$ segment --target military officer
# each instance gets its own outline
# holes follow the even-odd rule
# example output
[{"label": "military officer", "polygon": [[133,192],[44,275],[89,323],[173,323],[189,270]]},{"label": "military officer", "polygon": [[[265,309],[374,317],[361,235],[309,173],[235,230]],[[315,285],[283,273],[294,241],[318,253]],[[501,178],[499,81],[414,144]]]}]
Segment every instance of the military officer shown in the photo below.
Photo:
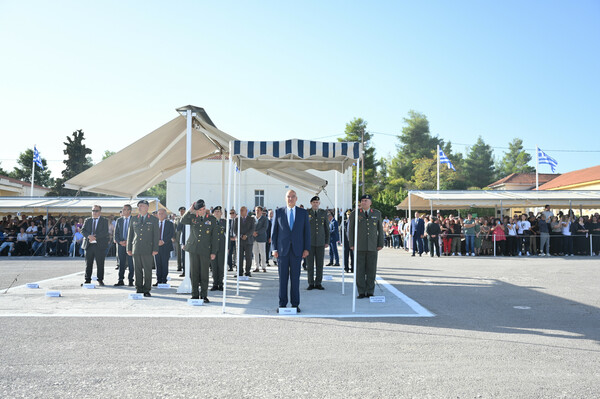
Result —
[{"label": "military officer", "polygon": [[129,225],[129,231],[127,237],[127,251],[128,255],[133,257],[136,289],[138,293],[143,293],[145,297],[151,297],[150,293],[152,282],[152,268],[154,265],[154,256],[158,254],[159,246],[159,232],[158,219],[148,213],[149,203],[145,200],[140,200],[137,205],[139,213],[136,217],[133,217]]},{"label": "military officer", "polygon": [[175,235],[174,246],[176,251],[177,259],[177,271],[183,271],[185,263],[185,256],[183,252],[182,246],[184,242],[182,242],[182,237],[185,242],[185,231],[182,223],[181,225],[181,218],[187,209],[183,206],[178,209],[180,215],[176,217],[174,222],[175,230]]},{"label": "military officer", "polygon": [[216,255],[215,259],[211,261],[213,276],[213,285],[210,291],[220,290],[218,291],[223,291],[224,266],[225,258],[225,245],[226,219],[222,219],[222,206],[216,206],[212,212],[218,223],[218,250],[215,255]]},{"label": "military officer", "polygon": [[[204,201],[200,199],[190,207],[181,219],[181,223],[190,225],[190,236],[185,245],[185,250],[190,254],[190,276],[192,284],[192,299],[203,299],[205,304],[210,302],[207,296],[209,275],[210,262],[216,259],[216,255],[219,248],[219,236],[220,226],[215,218],[207,212]],[[199,293],[199,284],[201,285]]]},{"label": "military officer", "polygon": [[357,250],[356,281],[359,299],[373,296],[374,292],[378,253],[384,246],[384,235],[381,212],[371,208],[372,198],[369,194],[361,197],[360,207],[358,211],[358,238],[356,243],[354,242],[355,234],[355,210],[351,213],[349,221],[349,231],[348,233],[351,251]]},{"label": "military officer", "polygon": [[[307,290],[317,289],[324,290],[322,284],[324,256],[324,249],[329,246],[329,225],[327,211],[319,208],[320,204],[320,199],[317,195],[310,200],[311,207],[308,211],[308,216],[310,225],[311,237],[311,244],[309,253],[307,257],[307,271],[308,285]],[[315,274],[315,262],[316,264],[316,277]]]}]

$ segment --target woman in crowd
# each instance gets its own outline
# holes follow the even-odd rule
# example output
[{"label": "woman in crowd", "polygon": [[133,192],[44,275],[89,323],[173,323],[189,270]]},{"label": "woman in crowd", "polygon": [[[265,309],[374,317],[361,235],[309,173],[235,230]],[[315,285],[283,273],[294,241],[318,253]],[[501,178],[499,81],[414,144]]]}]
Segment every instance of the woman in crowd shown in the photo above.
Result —
[{"label": "woman in crowd", "polygon": [[451,234],[450,221],[447,217],[441,225],[441,235],[440,233],[442,240],[442,252],[444,256],[448,256],[451,252],[451,247],[452,239],[450,235]]},{"label": "woman in crowd", "polygon": [[382,225],[384,233],[384,246],[386,247],[390,247],[391,245],[391,223],[388,219],[387,216],[382,223]]},{"label": "woman in crowd", "polygon": [[480,257],[481,253],[482,242],[481,231],[481,224],[480,220],[484,219],[482,218],[474,218],[475,224],[474,229],[475,233],[474,244],[475,255]]},{"label": "woman in crowd", "polygon": [[492,231],[496,243],[497,251],[497,256],[501,256],[505,254],[505,242],[506,244],[505,228],[502,224],[501,220],[496,219],[496,224]]},{"label": "woman in crowd", "polygon": [[480,236],[482,240],[481,249],[483,255],[492,255],[492,248],[491,229],[490,224],[487,218],[483,218],[483,222],[481,227]]},{"label": "woman in crowd", "polygon": [[574,250],[577,255],[589,255],[589,231],[584,221],[584,217],[579,217],[576,223],[574,223],[572,231],[574,238]]},{"label": "woman in crowd", "polygon": [[398,223],[397,221],[392,222],[391,233],[392,238],[393,248],[396,249],[400,248],[400,233]]},{"label": "woman in crowd", "polygon": [[453,220],[451,224],[452,230],[452,255],[457,256],[462,256],[461,249],[461,238],[462,228],[460,220]]},{"label": "woman in crowd", "polygon": [[517,232],[520,239],[518,256],[521,256],[524,251],[528,257],[530,255],[529,251],[530,241],[530,231],[531,225],[525,214],[521,214],[521,220],[517,222],[518,231]]},{"label": "woman in crowd", "polygon": [[59,228],[55,227],[49,230],[45,240],[46,246],[47,256],[52,256],[56,255],[57,238],[58,234],[58,229]]},{"label": "woman in crowd", "polygon": [[26,228],[21,226],[20,231],[17,235],[17,239],[15,245],[13,255],[18,256],[29,255],[29,236],[26,232]]},{"label": "woman in crowd", "polygon": [[26,232],[28,235],[28,241],[31,243],[33,241],[34,237],[37,233],[38,229],[38,227],[35,222],[35,221],[32,220],[27,228]]},{"label": "woman in crowd", "polygon": [[506,225],[507,234],[506,247],[506,254],[509,256],[514,256],[517,254],[518,244],[517,230],[518,228],[516,219],[512,218]]},{"label": "woman in crowd", "polygon": [[552,216],[550,224],[551,230],[550,247],[550,251],[552,255],[563,255],[563,246],[562,227],[560,222],[557,216]]},{"label": "woman in crowd", "polygon": [[561,219],[561,225],[563,241],[563,248],[562,253],[563,251],[564,256],[573,256],[573,239],[571,231],[571,226],[572,222],[571,218],[564,215]]}]

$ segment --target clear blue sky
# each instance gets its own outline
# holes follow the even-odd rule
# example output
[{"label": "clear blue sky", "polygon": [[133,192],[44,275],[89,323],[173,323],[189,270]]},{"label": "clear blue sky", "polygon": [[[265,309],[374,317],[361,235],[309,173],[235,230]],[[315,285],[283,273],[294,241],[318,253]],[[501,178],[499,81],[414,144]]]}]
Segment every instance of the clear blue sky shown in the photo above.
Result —
[{"label": "clear blue sky", "polygon": [[[407,112],[413,109],[428,116],[432,133],[453,142],[455,151],[463,151],[481,135],[492,147],[505,147],[515,137],[523,138],[526,149],[538,145],[559,162],[558,173],[598,165],[600,157],[600,1],[426,1],[253,1],[118,1],[0,1],[0,161],[3,168],[11,170],[19,153],[36,144],[57,178],[62,168],[64,138],[76,129],[83,129],[97,163],[105,150],[117,151],[177,116],[174,108],[188,104],[203,107],[220,129],[243,140],[301,138],[331,140],[342,135],[345,124],[356,116],[367,120],[378,156],[392,155]],[[503,148],[495,148],[495,157],[502,157]],[[547,164],[539,171],[550,173]]]}]

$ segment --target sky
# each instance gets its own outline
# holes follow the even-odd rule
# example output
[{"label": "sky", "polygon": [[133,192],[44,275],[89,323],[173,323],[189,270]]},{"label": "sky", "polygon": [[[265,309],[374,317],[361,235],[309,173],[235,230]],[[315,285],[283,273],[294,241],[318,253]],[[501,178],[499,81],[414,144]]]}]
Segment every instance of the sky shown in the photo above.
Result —
[{"label": "sky", "polygon": [[[177,116],[175,108],[189,104],[204,108],[217,127],[240,140],[281,140],[295,138],[335,141],[342,136],[346,123],[359,116],[367,121],[378,157],[393,157],[407,113],[412,109],[427,116],[432,134],[452,143],[454,151],[465,153],[480,135],[500,159],[512,138],[521,138],[535,161],[536,144],[558,161],[558,173],[599,165],[600,153],[600,1],[371,1],[101,1],[0,1],[0,166],[11,171],[19,154],[35,144],[56,178],[61,175],[65,137],[82,128],[94,162],[99,162],[105,150],[118,151]],[[549,165],[541,165],[540,173],[550,173]]]}]

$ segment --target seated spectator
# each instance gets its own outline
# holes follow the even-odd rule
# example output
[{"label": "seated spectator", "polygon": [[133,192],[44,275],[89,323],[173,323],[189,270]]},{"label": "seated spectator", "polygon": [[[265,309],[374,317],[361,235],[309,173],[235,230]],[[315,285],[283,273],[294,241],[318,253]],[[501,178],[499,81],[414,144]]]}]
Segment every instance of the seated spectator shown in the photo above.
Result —
[{"label": "seated spectator", "polygon": [[57,238],[57,248],[56,252],[57,256],[66,256],[70,255],[68,250],[71,242],[70,226],[66,227],[64,227],[61,233]]},{"label": "seated spectator", "polygon": [[30,243],[32,242],[34,237],[37,233],[38,228],[34,221],[32,220],[26,230],[26,232],[28,235],[28,240]]},{"label": "seated spectator", "polygon": [[42,256],[46,254],[45,247],[46,231],[45,227],[41,227],[43,228],[39,229],[34,237],[32,244],[33,254],[33,256]]},{"label": "seated spectator", "polygon": [[9,228],[7,229],[6,229],[3,235],[2,243],[0,246],[0,255],[4,252],[5,248],[9,248],[6,250],[8,256],[12,256],[14,250],[14,246],[16,241],[16,235],[14,234],[14,230],[13,230]]},{"label": "seated spectator", "polygon": [[52,256],[56,255],[56,251],[58,231],[56,226],[55,228],[49,230],[46,237],[45,241],[46,247],[46,252],[47,250],[46,256]]},{"label": "seated spectator", "polygon": [[13,255],[18,256],[24,256],[29,254],[29,244],[28,235],[25,227],[21,227],[16,240]]},{"label": "seated spectator", "polygon": [[80,231],[80,228],[76,228],[76,231],[71,242],[69,252],[70,256],[76,256],[73,254],[77,253],[77,256],[84,257],[85,255],[84,251],[81,247],[82,242],[84,237],[83,236]]}]

